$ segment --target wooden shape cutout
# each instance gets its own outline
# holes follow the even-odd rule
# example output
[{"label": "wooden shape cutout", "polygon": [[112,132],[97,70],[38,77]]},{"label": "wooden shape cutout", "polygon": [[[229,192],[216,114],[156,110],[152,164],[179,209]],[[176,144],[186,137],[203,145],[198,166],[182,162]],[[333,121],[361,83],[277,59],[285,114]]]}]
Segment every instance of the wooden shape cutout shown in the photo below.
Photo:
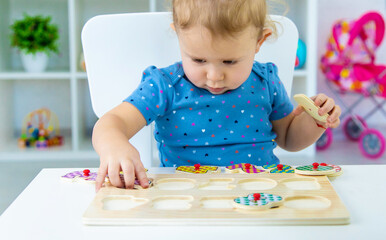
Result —
[{"label": "wooden shape cutout", "polygon": [[329,116],[327,113],[322,116],[320,116],[318,112],[320,108],[321,107],[316,106],[313,100],[303,94],[296,94],[295,96],[294,94],[294,99],[299,105],[303,107],[306,112],[315,119],[319,121],[324,123],[327,122],[327,117]]}]

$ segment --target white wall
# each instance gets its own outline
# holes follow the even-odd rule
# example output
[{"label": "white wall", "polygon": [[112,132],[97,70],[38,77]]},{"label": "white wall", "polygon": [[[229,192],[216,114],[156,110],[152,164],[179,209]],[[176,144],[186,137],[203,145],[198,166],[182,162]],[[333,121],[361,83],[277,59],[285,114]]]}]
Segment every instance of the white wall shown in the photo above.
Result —
[{"label": "white wall", "polygon": [[[318,23],[319,27],[318,32],[319,33],[318,40],[318,54],[319,58],[325,50],[325,46],[332,26],[334,22],[340,19],[354,19],[359,17],[366,12],[371,10],[380,12],[386,20],[386,0],[368,0],[364,1],[360,0],[319,0],[319,6]],[[370,127],[376,128],[376,124],[381,124],[386,125],[386,117],[379,110],[378,113],[369,118],[367,121]],[[324,77],[319,68],[318,75],[318,79],[317,92],[323,92],[330,96],[333,95],[326,84]],[[382,45],[378,49],[376,55],[377,55],[376,60],[377,64],[386,65],[386,35]],[[374,103],[369,100],[365,100],[355,108],[355,113],[363,116],[367,113],[369,109],[373,107]],[[341,96],[343,100],[348,103],[352,103],[359,96],[349,96]],[[337,101],[339,105],[339,100],[337,100]]]}]

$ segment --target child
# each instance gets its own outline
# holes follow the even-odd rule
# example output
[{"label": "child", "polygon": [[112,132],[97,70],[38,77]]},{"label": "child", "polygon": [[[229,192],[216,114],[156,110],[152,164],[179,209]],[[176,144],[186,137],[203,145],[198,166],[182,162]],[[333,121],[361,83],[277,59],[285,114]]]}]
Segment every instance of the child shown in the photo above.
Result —
[{"label": "child", "polygon": [[[96,191],[100,189],[107,173],[113,186],[132,188],[136,176],[142,187],[148,187],[148,180],[138,152],[128,141],[142,128],[155,120],[155,137],[159,146],[161,166],[169,167],[196,164],[225,166],[245,162],[257,165],[278,164],[280,160],[272,153],[277,144],[287,151],[298,151],[314,143],[323,133],[326,127],[336,128],[340,122],[339,118],[341,111],[332,99],[321,93],[312,98],[317,106],[321,106],[319,115],[329,114],[327,124],[317,122],[299,107],[294,110],[286,91],[278,78],[276,65],[269,63],[258,63],[253,60],[264,41],[275,31],[272,21],[268,18],[265,0],[173,0],[173,27],[179,39],[182,62],[161,69],[151,66],[144,71],[142,80],[138,88],[122,103],[104,115],[95,125],[93,135],[93,146],[101,158],[96,187]],[[120,179],[119,172],[123,170],[124,182]]]}]

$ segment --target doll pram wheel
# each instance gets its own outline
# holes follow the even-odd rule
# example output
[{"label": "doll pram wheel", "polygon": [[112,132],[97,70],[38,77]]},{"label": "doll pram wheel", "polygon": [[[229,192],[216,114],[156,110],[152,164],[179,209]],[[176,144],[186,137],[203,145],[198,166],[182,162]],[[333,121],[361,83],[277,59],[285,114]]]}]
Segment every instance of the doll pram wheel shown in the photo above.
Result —
[{"label": "doll pram wheel", "polygon": [[377,130],[373,129],[365,129],[362,133],[359,140],[359,147],[361,152],[364,156],[368,158],[375,159],[379,157],[384,153],[385,149],[385,139],[381,132]]},{"label": "doll pram wheel", "polygon": [[347,138],[353,141],[358,141],[360,137],[362,132],[366,129],[367,129],[367,124],[363,118],[357,115],[355,116],[350,116],[346,119],[344,123],[343,128],[344,133]]},{"label": "doll pram wheel", "polygon": [[333,134],[332,130],[328,128],[317,141],[316,144],[316,149],[319,150],[324,150],[328,148],[331,144],[333,140]]}]

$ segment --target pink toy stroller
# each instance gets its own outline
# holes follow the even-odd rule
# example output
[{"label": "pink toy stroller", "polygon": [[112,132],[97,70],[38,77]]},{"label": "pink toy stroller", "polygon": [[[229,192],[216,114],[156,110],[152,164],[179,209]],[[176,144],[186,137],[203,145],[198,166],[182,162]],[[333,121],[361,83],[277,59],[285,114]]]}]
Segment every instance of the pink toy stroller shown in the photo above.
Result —
[{"label": "pink toy stroller", "polygon": [[[327,85],[342,103],[342,109],[347,110],[341,115],[342,120],[347,114],[348,116],[343,125],[343,130],[347,138],[354,141],[359,141],[359,148],[362,154],[369,158],[377,158],[381,156],[385,150],[385,139],[381,132],[368,128],[365,120],[379,110],[386,116],[386,112],[383,108],[386,96],[386,65],[375,65],[375,51],[381,43],[383,39],[385,31],[385,24],[381,14],[374,12],[368,12],[358,19],[350,22],[343,20],[339,21],[333,25],[332,32],[327,45],[326,51],[321,59],[321,68],[327,79]],[[363,118],[353,113],[353,108],[366,98],[370,98],[376,106]],[[332,131],[329,128],[316,143],[318,150],[328,149],[332,141]],[[359,94],[359,99],[349,106],[342,101],[339,94]],[[380,103],[378,99],[383,99]]]}]

